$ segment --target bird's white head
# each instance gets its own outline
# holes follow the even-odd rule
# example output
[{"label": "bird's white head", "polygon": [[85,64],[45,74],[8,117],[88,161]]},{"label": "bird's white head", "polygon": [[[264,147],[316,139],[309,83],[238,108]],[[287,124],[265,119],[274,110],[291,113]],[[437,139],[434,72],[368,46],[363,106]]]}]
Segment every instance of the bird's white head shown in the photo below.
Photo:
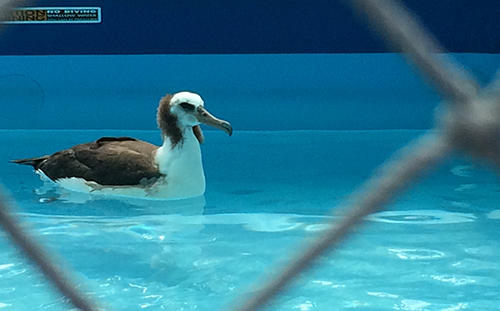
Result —
[{"label": "bird's white head", "polygon": [[170,111],[175,115],[176,115],[181,126],[189,126],[191,127],[200,124],[200,122],[197,117],[196,113],[200,107],[203,108],[204,106],[204,102],[200,95],[194,93],[188,92],[181,92],[174,94],[170,101]]},{"label": "bird's white head", "polygon": [[172,147],[174,147],[183,141],[186,130],[192,130],[200,144],[204,139],[199,124],[203,124],[211,126],[221,130],[231,135],[233,130],[230,124],[226,121],[217,118],[210,114],[204,107],[204,102],[201,97],[197,94],[189,92],[180,92],[173,95],[167,95],[161,99],[157,116],[159,128],[162,130],[164,137],[168,137],[172,143]]}]

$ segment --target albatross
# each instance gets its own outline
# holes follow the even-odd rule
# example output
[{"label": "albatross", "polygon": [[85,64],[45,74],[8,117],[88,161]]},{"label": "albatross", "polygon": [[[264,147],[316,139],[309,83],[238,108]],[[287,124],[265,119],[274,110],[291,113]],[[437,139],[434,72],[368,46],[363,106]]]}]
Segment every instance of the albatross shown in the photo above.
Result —
[{"label": "albatross", "polygon": [[158,199],[179,199],[200,196],[205,193],[205,178],[203,169],[200,145],[204,140],[200,124],[211,126],[221,130],[231,136],[233,131],[230,123],[212,116],[204,107],[204,102],[199,95],[191,92],[180,92],[173,95],[168,94],[160,99],[157,115],[157,122],[162,135],[163,144],[158,146],[130,137],[103,137],[93,142],[77,145],[50,155],[32,158],[12,160],[13,163],[32,166],[43,179],[49,180],[68,190],[95,194]]}]

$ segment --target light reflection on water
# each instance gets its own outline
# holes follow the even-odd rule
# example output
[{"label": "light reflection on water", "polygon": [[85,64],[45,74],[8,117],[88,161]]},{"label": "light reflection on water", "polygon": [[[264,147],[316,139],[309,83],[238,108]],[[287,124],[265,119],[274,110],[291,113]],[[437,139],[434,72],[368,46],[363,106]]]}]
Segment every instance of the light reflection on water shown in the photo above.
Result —
[{"label": "light reflection on water", "polygon": [[[129,217],[79,216],[56,216],[24,213],[20,216],[34,227],[34,237],[44,240],[50,248],[57,249],[79,273],[78,277],[87,284],[91,296],[110,302],[114,308],[134,305],[141,308],[175,308],[193,310],[202,305],[211,305],[216,308],[252,283],[267,267],[283,260],[306,240],[320,233],[334,217],[293,214],[259,213],[254,214],[146,215]],[[438,288],[445,285],[494,287],[500,285],[491,278],[477,278],[477,266],[457,264],[458,251],[445,245],[452,237],[443,233],[443,227],[461,224],[467,226],[477,219],[468,214],[418,210],[375,214],[367,232],[358,236],[323,268],[318,269],[303,289],[311,294],[303,299],[286,294],[282,297],[284,307],[300,310],[327,310],[327,304],[320,301],[338,298],[344,308],[364,308],[378,306],[390,306],[400,310],[433,310],[434,301],[406,299],[412,295],[412,287],[399,287],[386,277],[396,277],[400,268],[406,270],[405,283],[420,284],[419,288]],[[12,248],[0,255],[0,292],[9,293],[9,298],[0,301],[6,305],[19,305],[19,298],[36,294],[43,303],[63,307],[46,293],[47,284],[32,281],[35,274],[26,264],[12,263],[16,257]],[[440,242],[422,242],[419,237],[406,230],[408,226],[422,226],[441,235]],[[377,228],[378,233],[371,238],[369,232]],[[19,293],[20,288],[29,288],[29,293]],[[400,241],[393,240],[390,235],[400,235]],[[428,271],[429,265],[437,260],[437,264]],[[416,262],[417,266],[405,265],[409,261]],[[411,269],[419,269],[420,273],[411,273]],[[409,248],[416,243],[423,246]],[[493,268],[500,272],[499,265]],[[389,214],[391,221],[386,221]]]}]

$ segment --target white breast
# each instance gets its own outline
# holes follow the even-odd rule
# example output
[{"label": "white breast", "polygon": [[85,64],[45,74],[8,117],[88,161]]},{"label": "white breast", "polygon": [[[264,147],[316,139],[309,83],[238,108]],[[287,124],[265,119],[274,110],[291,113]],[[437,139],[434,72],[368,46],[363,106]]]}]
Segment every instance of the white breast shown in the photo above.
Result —
[{"label": "white breast", "polygon": [[192,131],[188,130],[184,135],[184,140],[171,150],[171,144],[169,139],[165,139],[163,146],[159,148],[156,155],[156,159],[161,173],[166,175],[165,180],[163,185],[159,185],[157,196],[162,197],[190,197],[202,195],[205,191],[205,179],[202,162],[200,146]]}]

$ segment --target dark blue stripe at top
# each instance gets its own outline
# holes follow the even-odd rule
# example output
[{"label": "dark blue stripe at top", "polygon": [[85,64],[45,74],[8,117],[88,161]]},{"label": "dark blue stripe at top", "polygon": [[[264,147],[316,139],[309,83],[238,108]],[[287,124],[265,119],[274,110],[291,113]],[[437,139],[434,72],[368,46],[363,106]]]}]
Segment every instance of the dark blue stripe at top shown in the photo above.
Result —
[{"label": "dark blue stripe at top", "polygon": [[[213,0],[209,1],[193,0],[176,1],[154,0],[145,1],[125,0],[120,1],[100,0],[89,1],[79,0],[42,0],[35,4],[39,7],[58,7],[81,6],[102,7],[102,22],[97,24],[27,24],[10,26],[0,37],[0,55],[17,55],[166,54],[236,54],[299,53],[378,53],[387,51],[384,44],[372,34],[364,22],[356,19],[350,10],[339,1],[329,0]],[[500,0],[412,0],[403,2],[414,11],[449,52],[500,53]]]}]

